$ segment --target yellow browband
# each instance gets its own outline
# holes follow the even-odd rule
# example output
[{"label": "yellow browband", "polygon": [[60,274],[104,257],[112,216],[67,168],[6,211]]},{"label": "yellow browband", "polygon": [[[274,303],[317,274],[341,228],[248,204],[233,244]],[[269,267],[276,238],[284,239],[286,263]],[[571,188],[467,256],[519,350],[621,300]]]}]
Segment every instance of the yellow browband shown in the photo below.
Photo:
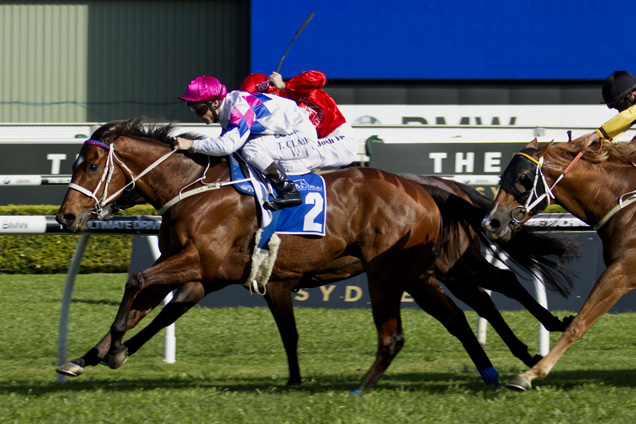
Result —
[{"label": "yellow browband", "polygon": [[542,167],[542,163],[541,163],[532,157],[527,154],[526,154],[522,152],[519,152],[514,154],[515,155],[520,155],[525,157],[534,163],[541,167]]}]

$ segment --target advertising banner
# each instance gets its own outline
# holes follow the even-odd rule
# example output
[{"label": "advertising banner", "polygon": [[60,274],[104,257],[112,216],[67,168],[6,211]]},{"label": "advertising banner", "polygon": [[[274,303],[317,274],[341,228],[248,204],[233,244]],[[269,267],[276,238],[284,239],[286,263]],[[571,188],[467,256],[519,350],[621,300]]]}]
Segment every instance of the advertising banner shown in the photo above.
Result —
[{"label": "advertising banner", "polygon": [[[322,1],[301,3],[294,0],[278,0],[273,14],[271,2],[251,0],[251,32],[250,72],[268,73],[275,70],[290,42],[310,13],[315,11],[315,16],[290,48],[280,69],[283,75],[292,76],[306,70],[316,69],[325,72],[329,78],[354,79],[601,79],[618,69],[636,70],[633,55],[616,40],[628,40],[632,34],[631,15],[634,0],[618,0],[605,4],[592,1],[554,0],[537,0],[530,2],[504,0],[474,1],[457,0],[437,1],[406,0],[389,4],[379,0]],[[600,31],[582,29],[582,24],[587,22],[606,23]]]}]

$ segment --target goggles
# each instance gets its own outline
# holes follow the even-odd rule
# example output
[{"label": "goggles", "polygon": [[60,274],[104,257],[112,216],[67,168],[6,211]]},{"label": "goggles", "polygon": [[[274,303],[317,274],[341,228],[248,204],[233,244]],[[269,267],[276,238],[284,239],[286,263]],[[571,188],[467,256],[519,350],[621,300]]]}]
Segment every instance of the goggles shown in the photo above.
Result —
[{"label": "goggles", "polygon": [[198,116],[202,116],[206,114],[212,107],[210,102],[201,103],[197,102],[187,102],[186,105]]}]

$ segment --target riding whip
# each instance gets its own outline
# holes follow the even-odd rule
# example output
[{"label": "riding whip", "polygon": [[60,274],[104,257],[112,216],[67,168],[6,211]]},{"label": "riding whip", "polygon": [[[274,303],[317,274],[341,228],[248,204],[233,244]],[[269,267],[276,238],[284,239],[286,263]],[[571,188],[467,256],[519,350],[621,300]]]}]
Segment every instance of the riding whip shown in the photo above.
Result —
[{"label": "riding whip", "polygon": [[292,45],[296,39],[302,32],[314,16],[315,12],[312,11],[305,21],[304,22],[291,41],[280,61],[276,70],[277,74],[278,73],[281,67],[287,53]]}]

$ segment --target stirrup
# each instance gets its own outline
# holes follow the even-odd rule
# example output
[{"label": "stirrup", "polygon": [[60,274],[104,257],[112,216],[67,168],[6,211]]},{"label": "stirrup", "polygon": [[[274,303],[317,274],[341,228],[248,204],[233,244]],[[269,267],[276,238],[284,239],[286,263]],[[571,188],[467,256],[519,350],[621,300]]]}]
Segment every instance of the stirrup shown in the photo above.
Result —
[{"label": "stirrup", "polygon": [[284,198],[292,193],[287,193],[278,198],[272,200],[264,203],[264,207],[270,210],[275,211],[279,210],[283,208],[301,205],[303,202],[302,197],[298,191],[296,196],[293,198]]}]

